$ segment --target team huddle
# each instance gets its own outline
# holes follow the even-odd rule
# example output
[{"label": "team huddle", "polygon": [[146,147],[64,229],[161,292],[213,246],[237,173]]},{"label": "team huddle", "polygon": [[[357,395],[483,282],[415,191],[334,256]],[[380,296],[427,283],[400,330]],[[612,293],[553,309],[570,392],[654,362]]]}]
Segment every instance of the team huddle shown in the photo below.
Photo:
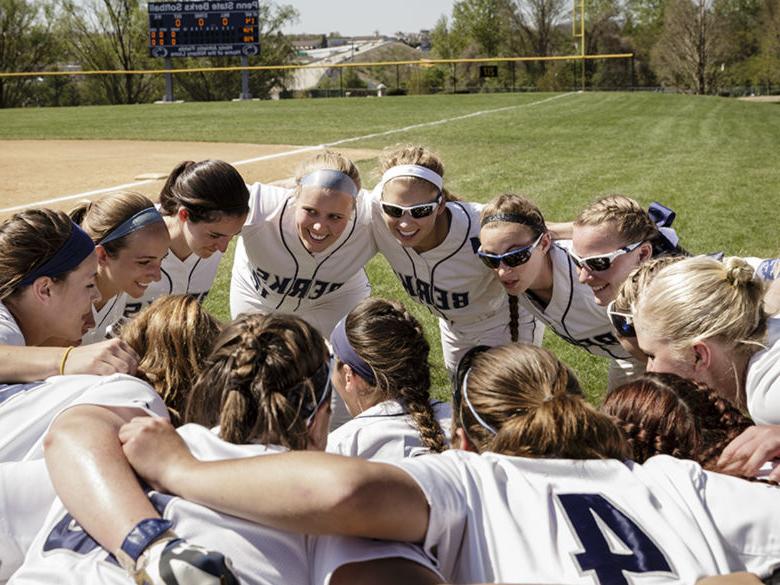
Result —
[{"label": "team huddle", "polygon": [[[327,150],[305,161],[289,184],[247,184],[235,167],[221,161],[183,162],[171,171],[156,203],[138,193],[120,192],[64,212],[41,208],[19,212],[0,226],[0,584],[180,584],[511,583],[534,584],[771,583],[780,581],[780,259],[692,253],[672,226],[675,212],[655,202],[647,210],[625,195],[604,196],[582,209],[573,222],[551,223],[532,199],[505,192],[485,204],[464,201],[445,187],[443,162],[425,146],[404,146],[385,153],[377,186],[365,189],[355,163]],[[453,386],[450,404],[431,397],[430,346],[420,323],[398,302],[373,296],[364,267],[378,252],[385,257],[406,294],[438,318],[443,358]],[[598,407],[588,403],[572,370],[542,344],[544,331],[610,363],[605,399]],[[230,323],[221,323],[202,307],[232,237],[238,236],[230,283]]]}]

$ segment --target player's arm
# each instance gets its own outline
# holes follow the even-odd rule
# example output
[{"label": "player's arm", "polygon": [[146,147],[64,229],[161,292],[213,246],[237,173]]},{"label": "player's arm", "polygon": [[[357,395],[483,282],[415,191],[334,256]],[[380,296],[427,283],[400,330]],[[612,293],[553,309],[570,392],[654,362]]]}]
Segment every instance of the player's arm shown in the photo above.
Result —
[{"label": "player's arm", "polygon": [[572,238],[573,230],[573,222],[546,222],[546,225],[549,232],[554,240],[569,240]]},{"label": "player's arm", "polygon": [[126,455],[138,473],[157,488],[224,512],[284,530],[317,534],[335,534],[422,543],[427,529],[429,511],[425,495],[410,475],[395,466],[318,452],[304,451],[245,459],[205,462],[197,461],[167,421],[147,417],[135,419],[121,429],[120,436]]},{"label": "player's arm", "polygon": [[64,374],[85,374],[108,375],[115,373],[135,373],[138,361],[138,357],[135,351],[123,341],[117,339],[104,342],[73,348],[65,358],[66,347],[40,347],[0,345],[0,381],[9,383],[37,381],[59,374],[64,359]]},{"label": "player's arm", "polygon": [[780,314],[780,278],[779,278],[772,281],[767,288],[764,298],[764,303],[767,314],[772,315]]},{"label": "player's arm", "polygon": [[739,573],[735,573],[709,577],[697,581],[697,585],[763,585],[763,581],[755,575],[750,573],[741,572]]},{"label": "player's arm", "polygon": [[[780,457],[780,425],[756,425],[746,429],[725,448],[718,462],[718,470],[722,472],[743,477],[755,477],[764,464]],[[780,465],[768,475],[767,479],[780,481]]]},{"label": "player's arm", "polygon": [[136,416],[145,414],[141,410],[125,408],[113,408],[91,405],[79,405],[66,410],[56,418],[44,440],[45,459],[53,486],[69,512],[94,539],[108,550],[115,553],[134,526],[143,519],[159,517],[142,488],[135,474],[123,454],[117,435],[122,424]]}]

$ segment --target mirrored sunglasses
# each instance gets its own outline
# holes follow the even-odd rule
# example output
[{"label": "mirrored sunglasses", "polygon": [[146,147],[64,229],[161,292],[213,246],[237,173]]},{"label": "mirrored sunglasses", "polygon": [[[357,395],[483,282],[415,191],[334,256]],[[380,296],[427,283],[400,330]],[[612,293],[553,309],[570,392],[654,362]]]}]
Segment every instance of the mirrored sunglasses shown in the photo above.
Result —
[{"label": "mirrored sunglasses", "polygon": [[589,270],[598,272],[608,270],[615,258],[633,251],[644,242],[641,241],[636,243],[631,244],[613,252],[606,254],[582,258],[576,255],[573,251],[569,250],[569,254],[576,266],[581,269],[587,267]]},{"label": "mirrored sunglasses", "polygon": [[477,254],[484,264],[493,270],[498,269],[502,261],[508,267],[513,268],[526,263],[531,257],[535,248],[537,247],[544,233],[543,231],[533,243],[527,246],[520,248],[501,254],[492,254],[478,250]]},{"label": "mirrored sunglasses", "polygon": [[613,300],[607,305],[607,314],[610,320],[612,326],[620,337],[636,337],[636,333],[633,322],[633,315],[629,313],[619,311],[614,308],[615,301]]},{"label": "mirrored sunglasses", "polygon": [[402,217],[405,212],[408,212],[411,217],[415,219],[421,219],[429,216],[436,210],[440,203],[440,194],[435,201],[428,203],[410,206],[403,206],[384,202],[380,202],[383,213],[392,218],[398,219]]}]

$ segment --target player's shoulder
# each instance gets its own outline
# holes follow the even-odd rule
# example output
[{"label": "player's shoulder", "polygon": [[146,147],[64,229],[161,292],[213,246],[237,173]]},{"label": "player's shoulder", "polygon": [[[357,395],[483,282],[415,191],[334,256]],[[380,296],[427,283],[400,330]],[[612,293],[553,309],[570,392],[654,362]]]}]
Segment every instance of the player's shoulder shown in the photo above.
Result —
[{"label": "player's shoulder", "polygon": [[250,198],[250,212],[245,225],[251,225],[263,222],[271,215],[279,209],[292,195],[294,191],[285,187],[258,182],[249,186]]}]

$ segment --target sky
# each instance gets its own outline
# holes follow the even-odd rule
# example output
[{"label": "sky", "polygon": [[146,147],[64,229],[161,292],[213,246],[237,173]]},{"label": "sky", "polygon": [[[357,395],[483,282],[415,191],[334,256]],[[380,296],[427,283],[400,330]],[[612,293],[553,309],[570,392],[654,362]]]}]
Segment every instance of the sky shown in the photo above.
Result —
[{"label": "sky", "polygon": [[370,35],[377,31],[381,34],[391,35],[398,31],[409,32],[416,32],[422,29],[432,29],[441,15],[445,14],[449,18],[454,0],[275,0],[281,4],[290,4],[299,11],[299,21],[285,28],[283,32],[293,34],[338,32],[346,36]]}]

